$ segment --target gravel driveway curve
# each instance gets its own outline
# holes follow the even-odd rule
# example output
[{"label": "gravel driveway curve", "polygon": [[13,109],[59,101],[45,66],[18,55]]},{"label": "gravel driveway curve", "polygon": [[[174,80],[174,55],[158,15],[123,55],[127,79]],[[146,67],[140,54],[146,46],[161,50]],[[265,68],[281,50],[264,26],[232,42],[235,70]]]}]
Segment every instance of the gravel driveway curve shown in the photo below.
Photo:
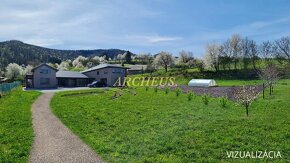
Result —
[{"label": "gravel driveway curve", "polygon": [[33,127],[35,135],[33,146],[30,155],[30,162],[33,163],[92,163],[92,162],[96,163],[103,162],[95,153],[92,149],[91,149],[85,144],[64,125],[51,111],[50,106],[49,108],[51,98],[53,97],[53,93],[43,93],[34,103],[32,107]]}]

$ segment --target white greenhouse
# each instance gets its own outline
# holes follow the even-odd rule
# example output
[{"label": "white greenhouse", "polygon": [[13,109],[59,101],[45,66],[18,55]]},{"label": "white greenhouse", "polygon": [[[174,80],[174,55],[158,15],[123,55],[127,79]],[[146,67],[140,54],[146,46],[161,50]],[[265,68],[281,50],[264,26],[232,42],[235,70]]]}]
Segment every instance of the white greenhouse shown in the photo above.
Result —
[{"label": "white greenhouse", "polygon": [[216,84],[215,80],[211,79],[193,79],[189,81],[188,86],[197,87],[209,87],[216,86]]}]

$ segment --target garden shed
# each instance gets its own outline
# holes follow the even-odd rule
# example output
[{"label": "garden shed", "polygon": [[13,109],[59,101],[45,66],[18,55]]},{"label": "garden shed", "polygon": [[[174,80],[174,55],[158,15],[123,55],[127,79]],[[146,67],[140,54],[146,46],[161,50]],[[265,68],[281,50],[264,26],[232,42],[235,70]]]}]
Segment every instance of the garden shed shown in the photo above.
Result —
[{"label": "garden shed", "polygon": [[197,87],[209,87],[216,86],[216,84],[215,80],[211,79],[193,79],[189,81],[188,86]]}]

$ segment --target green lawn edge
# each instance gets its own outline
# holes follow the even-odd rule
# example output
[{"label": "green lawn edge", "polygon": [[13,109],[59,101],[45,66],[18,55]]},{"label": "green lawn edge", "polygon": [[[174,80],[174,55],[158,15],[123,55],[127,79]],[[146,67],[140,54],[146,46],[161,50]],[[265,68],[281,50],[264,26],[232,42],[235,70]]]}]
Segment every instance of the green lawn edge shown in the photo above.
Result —
[{"label": "green lawn edge", "polygon": [[18,87],[7,94],[0,99],[0,158],[1,162],[12,162],[10,163],[19,162],[28,162],[29,154],[31,149],[34,136],[32,125],[32,116],[31,107],[36,98],[42,93],[34,91],[23,91],[21,87]]}]

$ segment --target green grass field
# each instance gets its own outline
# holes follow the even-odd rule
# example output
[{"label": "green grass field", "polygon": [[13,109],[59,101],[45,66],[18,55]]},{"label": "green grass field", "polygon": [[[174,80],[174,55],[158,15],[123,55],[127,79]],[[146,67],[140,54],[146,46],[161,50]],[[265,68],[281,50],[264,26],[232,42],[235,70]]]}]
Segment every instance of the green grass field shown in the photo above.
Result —
[{"label": "green grass field", "polygon": [[[136,95],[132,91],[126,90],[122,91],[123,96],[112,99],[115,90],[111,90],[104,93],[70,95],[76,92],[61,92],[56,94],[53,99],[51,104],[53,111],[67,126],[90,146],[105,160],[109,162],[191,162],[248,161],[252,162],[261,161],[268,161],[285,162],[290,159],[290,135],[289,131],[290,121],[290,105],[289,101],[290,87],[290,80],[283,80],[276,85],[273,97],[266,96],[266,99],[260,98],[251,105],[249,118],[246,116],[244,108],[233,103],[229,102],[226,108],[222,108],[217,98],[211,98],[209,104],[205,105],[202,100],[201,96],[196,96],[189,102],[187,98],[187,94],[182,94],[177,97],[173,90],[167,94],[160,90],[156,93],[153,89],[137,88]],[[262,151],[267,150],[280,151],[282,155],[282,159],[266,160],[257,159],[249,160],[227,160],[226,151]]]},{"label": "green grass field", "polygon": [[31,112],[31,106],[34,101],[40,93],[32,91],[26,92],[22,91],[21,88],[17,88],[0,99],[0,162],[28,162],[29,153],[32,145],[33,137],[32,121]]}]

